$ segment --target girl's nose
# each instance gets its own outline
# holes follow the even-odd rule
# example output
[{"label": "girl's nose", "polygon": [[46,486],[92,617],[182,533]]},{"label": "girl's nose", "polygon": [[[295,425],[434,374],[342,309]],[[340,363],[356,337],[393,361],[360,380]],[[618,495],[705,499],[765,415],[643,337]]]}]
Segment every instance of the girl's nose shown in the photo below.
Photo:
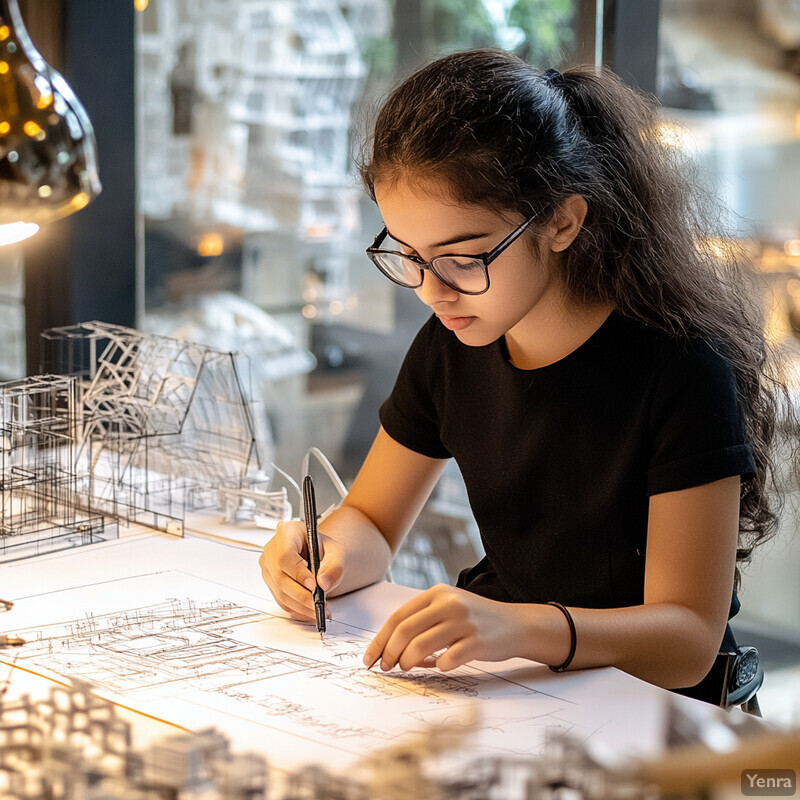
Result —
[{"label": "girl's nose", "polygon": [[428,269],[423,271],[423,281],[421,286],[417,287],[414,291],[422,302],[429,306],[433,306],[436,302],[453,301],[458,298],[459,293],[442,282]]}]

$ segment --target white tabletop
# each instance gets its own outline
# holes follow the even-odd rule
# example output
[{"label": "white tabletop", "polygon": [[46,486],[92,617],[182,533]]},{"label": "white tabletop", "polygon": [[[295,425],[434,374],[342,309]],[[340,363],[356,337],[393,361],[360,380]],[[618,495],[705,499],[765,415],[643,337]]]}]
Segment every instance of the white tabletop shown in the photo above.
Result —
[{"label": "white tabletop", "polygon": [[339,771],[399,737],[445,721],[473,728],[472,746],[478,754],[529,756],[541,753],[546,736],[567,734],[586,743],[590,750],[612,761],[654,757],[663,751],[668,703],[677,701],[695,709],[706,706],[657,688],[611,667],[556,675],[545,666],[521,659],[495,663],[472,663],[450,673],[419,669],[406,673],[365,669],[360,660],[367,643],[389,613],[416,590],[384,582],[329,602],[333,617],[324,643],[312,626],[294,622],[273,602],[261,579],[256,550],[192,536],[182,538],[145,531],[124,530],[121,539],[0,565],[2,596],[15,601],[14,610],[0,616],[1,631],[24,636],[26,646],[0,652],[0,662],[15,662],[38,675],[63,680],[73,674],[91,681],[102,695],[157,718],[192,729],[215,726],[230,737],[235,750],[255,750],[287,770],[311,761]]}]

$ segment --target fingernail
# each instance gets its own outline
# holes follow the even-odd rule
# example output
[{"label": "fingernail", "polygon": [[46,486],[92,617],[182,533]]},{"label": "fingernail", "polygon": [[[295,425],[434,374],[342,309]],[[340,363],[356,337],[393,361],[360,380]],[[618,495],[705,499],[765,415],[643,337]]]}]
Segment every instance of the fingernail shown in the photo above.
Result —
[{"label": "fingernail", "polygon": [[387,661],[383,660],[382,659],[380,666],[381,670],[384,671],[388,671],[392,668],[391,667]]},{"label": "fingernail", "polygon": [[324,591],[328,591],[330,587],[330,583],[331,583],[330,579],[326,574],[318,578],[318,583],[320,587]]},{"label": "fingernail", "polygon": [[305,588],[312,592],[316,589],[316,584],[312,578],[307,578],[309,579],[304,580],[303,584]]}]

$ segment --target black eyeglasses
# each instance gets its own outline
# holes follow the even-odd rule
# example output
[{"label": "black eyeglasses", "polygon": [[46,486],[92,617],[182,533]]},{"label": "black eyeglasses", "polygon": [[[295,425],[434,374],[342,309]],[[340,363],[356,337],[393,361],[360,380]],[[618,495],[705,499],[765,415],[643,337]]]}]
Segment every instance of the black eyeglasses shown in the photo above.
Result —
[{"label": "black eyeglasses", "polygon": [[376,236],[372,245],[366,249],[366,253],[381,272],[398,285],[409,288],[417,288],[423,284],[424,270],[429,269],[443,284],[462,294],[477,295],[484,293],[489,289],[488,265],[513,243],[527,228],[533,222],[534,216],[525,221],[513,231],[491,251],[476,255],[451,255],[447,254],[436,257],[427,262],[420,257],[396,251],[381,249],[381,245],[389,234],[386,227]]}]

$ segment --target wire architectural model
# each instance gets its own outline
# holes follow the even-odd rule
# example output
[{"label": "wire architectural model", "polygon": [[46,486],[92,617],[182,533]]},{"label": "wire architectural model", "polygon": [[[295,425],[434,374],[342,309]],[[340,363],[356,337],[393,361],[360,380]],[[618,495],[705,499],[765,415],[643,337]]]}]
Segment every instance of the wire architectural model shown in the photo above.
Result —
[{"label": "wire architectural model", "polygon": [[0,384],[0,432],[2,439],[0,450],[0,562],[116,537],[116,525],[85,501],[81,488],[81,482],[75,468],[76,432],[80,411],[76,378],[67,376],[45,375]]},{"label": "wire architectural model", "polygon": [[43,333],[46,372],[76,377],[81,391],[82,421],[75,461],[85,469],[92,484],[86,488],[93,502],[111,514],[173,532],[181,531],[184,510],[219,506],[218,487],[238,488],[260,469],[249,393],[238,355],[203,345],[95,321],[73,326],[52,329]]},{"label": "wire architectural model", "polygon": [[3,435],[0,468],[2,507],[0,522],[0,562],[107,538],[118,523],[141,523],[160,530],[182,535],[186,510],[224,507],[226,516],[234,519],[240,504],[281,519],[285,506],[285,492],[267,492],[269,480],[261,465],[247,372],[240,355],[203,345],[95,321],[46,331],[43,335],[44,375],[0,385],[0,429]]}]

